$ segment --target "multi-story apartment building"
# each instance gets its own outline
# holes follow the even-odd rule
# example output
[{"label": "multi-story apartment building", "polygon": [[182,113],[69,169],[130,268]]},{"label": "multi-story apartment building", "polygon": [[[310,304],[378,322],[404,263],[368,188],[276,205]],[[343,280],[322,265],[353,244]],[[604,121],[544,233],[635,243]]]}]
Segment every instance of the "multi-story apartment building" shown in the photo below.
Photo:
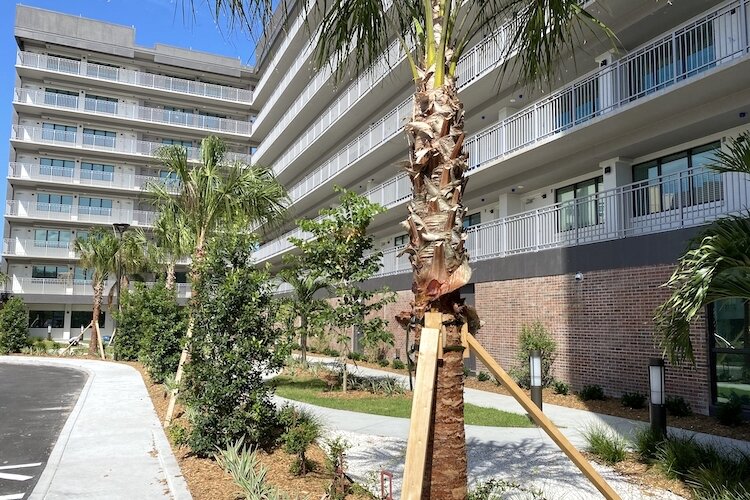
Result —
[{"label": "multi-story apartment building", "polygon": [[[197,162],[201,138],[213,133],[227,141],[233,158],[250,161],[252,119],[256,114],[252,105],[252,88],[256,83],[255,73],[235,59],[162,45],[151,48],[136,46],[134,29],[33,8],[17,6],[15,32],[18,47],[14,93],[3,250],[3,271],[10,275],[6,290],[23,298],[30,308],[31,333],[43,336],[51,325],[53,339],[67,339],[90,321],[93,294],[90,271],[78,265],[72,242],[94,227],[110,227],[117,222],[148,229],[156,214],[145,189],[152,182],[166,182],[177,191],[178,185],[154,154],[164,144],[180,144],[187,148],[190,159]],[[184,299],[189,292],[184,266],[178,273],[178,295]],[[113,324],[106,298],[101,330],[106,334],[112,332]]]},{"label": "multi-story apartment building", "polygon": [[[620,49],[592,35],[561,68],[555,79],[538,86],[518,86],[511,71],[501,76],[503,45],[509,25],[474,41],[459,63],[458,91],[465,108],[470,172],[466,196],[468,241],[474,271],[472,281],[463,291],[485,322],[479,338],[505,366],[513,366],[517,336],[523,323],[539,320],[554,334],[559,348],[553,374],[576,387],[599,383],[609,395],[647,390],[647,361],[659,353],[653,337],[652,311],[669,295],[662,287],[690,239],[710,220],[746,209],[750,200],[750,181],[743,175],[719,174],[705,168],[717,151],[750,126],[749,0],[660,2],[652,0],[585,1],[586,7],[616,32]],[[349,80],[335,82],[330,68],[312,69],[313,46],[304,23],[314,1],[287,2],[286,29],[269,29],[257,50],[254,71],[224,59],[158,46],[154,50],[134,47],[129,29],[106,25],[107,37],[95,35],[103,24],[74,18],[86,26],[65,28],[67,16],[39,27],[50,13],[20,7],[17,34],[20,44],[4,254],[14,289],[38,310],[47,309],[52,296],[80,311],[74,255],[50,245],[26,255],[47,229],[85,230],[93,214],[76,196],[91,200],[112,196],[111,211],[124,210],[134,224],[148,224],[148,199],[139,192],[139,175],[159,175],[151,153],[165,138],[193,141],[209,132],[223,135],[241,153],[254,145],[253,162],[270,166],[289,190],[294,216],[315,217],[319,208],[335,203],[334,184],[361,192],[388,208],[371,226],[385,264],[371,286],[389,285],[400,299],[384,311],[403,354],[403,332],[392,318],[409,307],[411,275],[407,259],[397,255],[407,239],[397,222],[404,219],[411,186],[396,165],[406,158],[407,145],[402,127],[411,110],[409,72],[395,43],[388,60]],[[750,393],[750,315],[746,302],[727,301],[712,308],[692,327],[698,362],[694,368],[667,368],[667,390],[688,399],[696,411],[705,412],[732,391]],[[283,255],[295,251],[288,236],[301,236],[291,221],[259,246],[256,261],[279,266]],[[64,291],[46,292],[33,266],[68,266]],[[132,177],[118,185],[84,182],[83,164],[114,164],[113,179]],[[96,96],[117,98],[116,113],[108,112],[113,103]],[[222,116],[200,117],[200,107]],[[198,75],[219,86],[197,84]],[[69,211],[39,208],[67,206]],[[72,178],[49,174],[73,172]]]}]

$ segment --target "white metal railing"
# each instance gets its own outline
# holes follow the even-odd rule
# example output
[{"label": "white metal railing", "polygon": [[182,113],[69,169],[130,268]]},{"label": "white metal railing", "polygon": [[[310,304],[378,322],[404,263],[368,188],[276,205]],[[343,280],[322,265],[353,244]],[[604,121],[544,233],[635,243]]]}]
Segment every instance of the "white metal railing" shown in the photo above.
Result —
[{"label": "white metal railing", "polygon": [[[110,152],[157,158],[157,153],[165,144],[121,137],[105,137],[77,132],[46,129],[45,128],[25,125],[13,125],[11,131],[11,140],[39,143],[57,146],[93,150],[103,152]],[[230,161],[251,162],[251,156],[245,153],[230,151],[225,154],[225,158]],[[194,147],[186,147],[187,154],[189,161],[200,161],[200,148]]]},{"label": "white metal railing", "polygon": [[74,243],[67,241],[42,241],[25,239],[9,238],[3,239],[3,255],[23,257],[28,257],[57,258],[66,259],[75,258]]},{"label": "white metal railing", "polygon": [[128,189],[140,191],[147,190],[150,184],[160,184],[166,187],[169,192],[177,194],[180,189],[180,181],[152,176],[140,175],[129,173],[89,171],[78,168],[70,168],[29,163],[11,162],[8,168],[8,179],[15,179],[32,180],[36,182],[46,182],[87,186]]},{"label": "white metal railing", "polygon": [[17,55],[16,64],[21,67],[37,69],[50,72],[70,74],[110,82],[116,82],[124,84],[208,98],[247,104],[252,104],[253,93],[249,90],[159,75],[130,69],[118,68],[31,52],[19,51]]},{"label": "white metal railing", "polygon": [[[750,176],[743,174],[724,174],[699,168],[689,170],[612,189],[568,202],[564,202],[494,220],[468,229],[466,247],[473,262],[555,248],[572,246],[662,232],[705,224],[723,216],[744,212],[750,207]],[[411,271],[407,256],[397,257],[398,249],[384,251],[383,266],[377,275],[383,276]]]},{"label": "white metal railing", "polygon": [[[13,276],[10,280],[10,287],[12,292],[16,294],[64,295],[89,296],[93,296],[94,291],[91,280],[81,280],[70,278],[44,278],[22,277]],[[114,280],[109,280],[105,282],[104,293],[107,294],[110,289],[114,284]]]},{"label": "white metal railing", "polygon": [[152,226],[159,212],[124,209],[87,207],[75,205],[44,203],[38,203],[33,201],[7,200],[5,213],[6,217],[14,217],[69,222],[74,222],[109,225],[113,223],[125,222],[137,226]]},{"label": "white metal railing", "polygon": [[[178,298],[186,299],[191,297],[191,293],[192,289],[191,287],[191,283],[175,283],[175,289],[177,297]],[[144,285],[149,288],[153,287],[157,282],[137,282]],[[130,290],[135,290],[135,282],[131,282],[129,286]]]},{"label": "white metal railing", "polygon": [[251,128],[250,122],[236,120],[142,106],[136,104],[101,100],[92,98],[84,98],[40,90],[17,88],[14,91],[14,103],[61,109],[66,109],[118,118],[170,125],[246,136],[250,134]]}]

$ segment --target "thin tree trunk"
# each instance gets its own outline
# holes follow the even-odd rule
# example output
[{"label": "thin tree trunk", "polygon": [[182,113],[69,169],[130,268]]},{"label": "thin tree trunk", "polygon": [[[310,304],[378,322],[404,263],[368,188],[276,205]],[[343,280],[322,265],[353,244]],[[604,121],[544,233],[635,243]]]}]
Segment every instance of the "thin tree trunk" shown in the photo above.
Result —
[{"label": "thin tree trunk", "polygon": [[98,328],[94,327],[98,325],[101,308],[101,304],[103,296],[104,283],[98,281],[94,286],[94,296],[92,316],[92,331],[89,346],[89,354],[93,356],[97,355],[98,347]]},{"label": "thin tree trunk", "polygon": [[301,360],[304,367],[306,364],[306,360],[307,338],[307,326],[308,322],[304,311],[300,318],[300,340]]},{"label": "thin tree trunk", "polygon": [[166,275],[166,281],[165,285],[168,290],[173,290],[175,286],[175,264],[172,260],[167,264]]}]

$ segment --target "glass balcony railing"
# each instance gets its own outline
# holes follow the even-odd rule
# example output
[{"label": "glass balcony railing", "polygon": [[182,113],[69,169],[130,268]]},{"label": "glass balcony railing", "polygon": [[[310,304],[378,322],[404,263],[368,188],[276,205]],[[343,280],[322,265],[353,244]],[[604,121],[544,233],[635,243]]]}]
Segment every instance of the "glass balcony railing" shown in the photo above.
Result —
[{"label": "glass balcony railing", "polygon": [[116,102],[90,98],[81,98],[64,94],[21,88],[15,88],[14,93],[14,103],[78,111],[117,118],[184,127],[222,133],[249,136],[251,129],[251,123],[242,121],[142,106],[126,103]]},{"label": "glass balcony railing", "polygon": [[248,90],[159,75],[145,72],[97,64],[31,52],[18,51],[16,62],[17,66],[51,72],[70,74],[109,82],[113,82],[183,94],[245,104],[252,104],[252,91]]}]

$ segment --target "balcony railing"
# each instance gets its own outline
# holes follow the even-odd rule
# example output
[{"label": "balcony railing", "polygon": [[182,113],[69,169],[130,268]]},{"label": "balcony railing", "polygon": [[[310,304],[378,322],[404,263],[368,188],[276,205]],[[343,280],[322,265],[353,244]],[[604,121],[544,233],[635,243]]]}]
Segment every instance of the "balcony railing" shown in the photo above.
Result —
[{"label": "balcony railing", "polygon": [[247,104],[252,104],[252,91],[213,84],[165,76],[144,72],[96,64],[30,52],[18,51],[17,56],[17,66],[58,73],[70,74],[110,82],[116,82],[124,84],[196,96]]},{"label": "balcony railing", "polygon": [[[514,255],[662,232],[710,223],[720,217],[743,212],[750,204],[750,176],[743,174],[726,174],[696,168],[689,170],[620,187],[568,202],[559,203],[491,221],[468,229],[466,247],[472,262]],[[383,276],[407,272],[412,270],[406,255],[398,257],[399,248],[384,252],[383,265],[378,275]]]},{"label": "balcony railing", "polygon": [[[102,152],[119,153],[153,158],[157,158],[157,152],[166,144],[119,137],[115,138],[75,132],[69,132],[24,125],[12,125],[11,140],[30,142]],[[224,154],[227,161],[239,161],[247,163],[251,163],[251,155],[243,153],[230,151]],[[195,147],[186,147],[188,160],[196,162],[200,160],[200,149]]]},{"label": "balcony railing", "polygon": [[179,181],[152,176],[140,175],[128,173],[91,171],[77,168],[70,168],[27,163],[13,162],[9,164],[8,173],[8,179],[19,179],[37,182],[45,182],[113,188],[127,189],[141,191],[147,190],[149,185],[163,185],[171,193],[178,193],[180,189]]},{"label": "balcony railing", "polygon": [[159,212],[123,209],[90,207],[83,207],[76,205],[41,203],[31,201],[7,200],[5,213],[6,217],[14,217],[69,222],[110,225],[114,223],[126,222],[132,225],[148,227],[152,225]]},{"label": "balcony railing", "polygon": [[41,241],[24,239],[6,238],[3,242],[3,255],[21,257],[57,258],[64,259],[69,259],[76,258],[73,242],[51,241]]},{"label": "balcony railing", "polygon": [[142,106],[129,103],[107,101],[90,98],[84,98],[39,90],[16,88],[14,92],[14,103],[78,111],[103,116],[185,127],[202,130],[248,136],[251,130],[251,123],[242,121]]},{"label": "balcony railing", "polygon": [[[74,296],[93,296],[94,291],[91,280],[80,280],[69,278],[42,278],[20,277],[13,276],[11,279],[10,291],[15,294],[63,295]],[[191,293],[191,284],[187,283],[180,283],[176,284],[176,296],[183,299],[189,298]],[[114,287],[114,280],[109,280],[105,282],[105,295]],[[153,286],[154,282],[146,282],[146,286]]]}]

